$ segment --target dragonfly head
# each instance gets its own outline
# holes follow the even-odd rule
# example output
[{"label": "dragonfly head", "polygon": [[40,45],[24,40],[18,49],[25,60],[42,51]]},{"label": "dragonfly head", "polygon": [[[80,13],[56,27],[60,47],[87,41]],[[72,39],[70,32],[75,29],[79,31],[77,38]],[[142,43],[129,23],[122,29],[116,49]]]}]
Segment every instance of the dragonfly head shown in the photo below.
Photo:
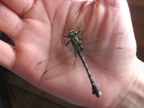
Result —
[{"label": "dragonfly head", "polygon": [[80,31],[71,30],[70,29],[69,36],[74,36],[78,34],[79,32]]}]

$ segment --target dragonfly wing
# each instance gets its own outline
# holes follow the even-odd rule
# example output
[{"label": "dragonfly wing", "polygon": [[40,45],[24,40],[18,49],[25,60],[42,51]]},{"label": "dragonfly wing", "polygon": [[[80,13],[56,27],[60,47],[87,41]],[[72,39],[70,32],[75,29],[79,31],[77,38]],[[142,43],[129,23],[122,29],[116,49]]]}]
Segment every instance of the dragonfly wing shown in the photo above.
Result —
[{"label": "dragonfly wing", "polygon": [[53,73],[59,69],[60,72],[60,69],[64,69],[61,71],[65,72],[64,71],[69,64],[70,67],[69,63],[71,63],[69,62],[74,63],[74,57],[71,55],[73,55],[70,50],[66,50],[68,51],[65,51],[62,53],[55,56],[53,56],[48,59],[42,61],[37,64],[35,69],[38,70],[42,71],[43,75],[49,73]]}]

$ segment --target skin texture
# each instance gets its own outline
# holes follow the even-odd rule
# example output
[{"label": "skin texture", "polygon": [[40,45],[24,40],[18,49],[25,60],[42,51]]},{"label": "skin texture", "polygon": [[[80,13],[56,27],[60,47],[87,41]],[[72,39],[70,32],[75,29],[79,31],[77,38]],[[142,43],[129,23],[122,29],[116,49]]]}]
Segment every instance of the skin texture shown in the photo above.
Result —
[{"label": "skin texture", "polygon": [[[98,0],[88,1],[78,0],[74,1],[68,0],[0,0],[0,30],[7,34],[15,43],[15,47],[0,41],[0,64],[26,80],[32,84],[56,96],[73,103],[79,105],[85,106],[102,108],[103,107],[110,107],[110,104],[117,100],[118,105],[120,101],[118,99],[121,94],[126,87],[133,84],[131,79],[136,80],[136,75],[135,71],[137,67],[138,60],[136,57],[136,45],[130,17],[128,8],[126,0]],[[102,96],[98,98],[92,95],[91,86],[88,78],[84,68],[79,59],[76,62],[76,69],[73,65],[75,58],[71,58],[65,62],[61,61],[66,57],[69,57],[69,53],[62,55],[63,51],[67,49],[63,42],[63,36],[68,34],[69,30],[73,29],[78,31],[77,27],[82,31],[78,34],[84,36],[86,40],[101,40],[92,44],[88,47],[94,46],[94,49],[98,47],[111,50],[100,50],[91,52],[92,56],[94,56],[94,61],[88,60],[87,61],[91,70],[94,79],[97,85],[102,91]]]}]

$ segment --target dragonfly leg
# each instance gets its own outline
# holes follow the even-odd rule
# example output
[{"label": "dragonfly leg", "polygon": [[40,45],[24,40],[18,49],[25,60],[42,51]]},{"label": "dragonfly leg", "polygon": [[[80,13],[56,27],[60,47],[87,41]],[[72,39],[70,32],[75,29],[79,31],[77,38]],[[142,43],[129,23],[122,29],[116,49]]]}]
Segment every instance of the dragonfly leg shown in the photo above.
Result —
[{"label": "dragonfly leg", "polygon": [[72,41],[70,40],[66,43],[65,44],[66,46]]}]

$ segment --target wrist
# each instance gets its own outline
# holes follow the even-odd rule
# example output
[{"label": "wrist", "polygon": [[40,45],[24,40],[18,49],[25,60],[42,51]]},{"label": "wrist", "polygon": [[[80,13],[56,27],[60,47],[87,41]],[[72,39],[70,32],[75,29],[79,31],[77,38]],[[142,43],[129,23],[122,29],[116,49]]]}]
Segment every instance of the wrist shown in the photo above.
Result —
[{"label": "wrist", "polygon": [[112,103],[110,108],[133,108],[131,107],[138,108],[143,108],[144,106],[144,63],[138,60],[137,59],[136,67],[135,65],[134,73],[133,77],[132,77],[130,82],[128,86],[124,89],[122,91],[118,96],[116,100]]}]

